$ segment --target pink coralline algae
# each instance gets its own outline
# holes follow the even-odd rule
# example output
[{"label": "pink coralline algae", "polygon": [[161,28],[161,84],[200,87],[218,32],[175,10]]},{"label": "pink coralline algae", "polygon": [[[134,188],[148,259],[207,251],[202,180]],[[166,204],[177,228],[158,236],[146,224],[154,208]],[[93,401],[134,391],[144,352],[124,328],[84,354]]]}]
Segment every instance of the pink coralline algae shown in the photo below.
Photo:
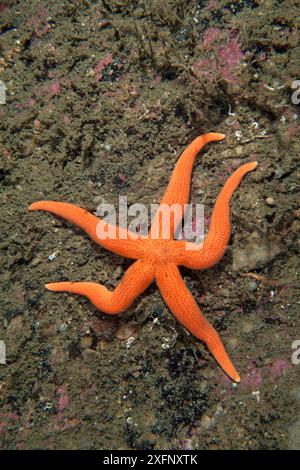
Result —
[{"label": "pink coralline algae", "polygon": [[203,47],[206,49],[210,49],[214,41],[220,36],[221,30],[218,28],[212,27],[204,34],[203,43]]},{"label": "pink coralline algae", "polygon": [[43,85],[36,91],[36,95],[39,96],[46,96],[50,99],[54,96],[59,95],[61,92],[61,85],[59,81],[55,81],[53,82],[48,84],[48,83]]},{"label": "pink coralline algae", "polygon": [[93,70],[95,74],[96,80],[97,82],[103,79],[103,73],[105,69],[105,68],[113,62],[113,58],[112,53],[108,53],[103,59],[101,59]]},{"label": "pink coralline algae", "polygon": [[266,60],[267,56],[265,52],[260,52],[258,56],[259,63],[260,62],[262,62]]},{"label": "pink coralline algae", "polygon": [[236,73],[236,68],[244,57],[244,53],[242,51],[238,42],[238,37],[227,30],[221,30],[218,28],[209,28],[203,36],[203,41],[198,47],[203,51],[205,58],[195,62],[193,65],[193,69],[196,75],[205,77],[211,81],[216,81],[219,75],[228,82],[234,83],[237,82]]},{"label": "pink coralline algae", "polygon": [[46,90],[49,95],[52,96],[60,94],[61,90],[61,86],[59,82],[57,81],[56,81],[52,83],[47,87],[47,90]]},{"label": "pink coralline algae", "polygon": [[231,39],[229,43],[222,48],[219,53],[224,62],[229,66],[233,66],[237,65],[244,55],[240,49],[238,42],[237,37],[235,37]]},{"label": "pink coralline algae", "polygon": [[262,383],[262,376],[260,370],[253,364],[251,368],[247,374],[243,377],[242,378],[242,384],[243,388],[249,388],[254,391],[258,390]]},{"label": "pink coralline algae", "polygon": [[273,362],[274,363],[270,366],[269,371],[270,375],[272,380],[275,380],[282,376],[284,374],[285,370],[291,368],[291,363],[284,359],[278,359]]},{"label": "pink coralline algae", "polygon": [[58,393],[60,396],[58,402],[58,408],[61,412],[62,411],[69,405],[69,398],[67,393],[65,389],[65,387],[61,387],[58,391]]},{"label": "pink coralline algae", "polygon": [[290,362],[285,359],[276,359],[272,364],[263,367],[259,369],[253,364],[249,372],[242,378],[241,387],[249,388],[253,391],[258,390],[262,384],[263,380],[267,382],[271,381],[272,382],[276,381],[284,374],[286,370],[290,368],[291,366]]},{"label": "pink coralline algae", "polygon": [[16,444],[16,448],[19,450],[24,450],[25,448],[25,444],[24,442],[20,442]]},{"label": "pink coralline algae", "polygon": [[78,418],[73,418],[71,419],[67,418],[66,419],[62,413],[58,413],[55,417],[54,419],[53,428],[55,431],[64,431],[77,426],[79,425],[80,421]]},{"label": "pink coralline algae", "polygon": [[124,174],[120,173],[119,172],[118,176],[121,182],[125,182],[126,180],[126,176]]},{"label": "pink coralline algae", "polygon": [[69,116],[67,115],[63,115],[63,119],[62,117],[63,123],[65,125],[69,125],[71,122],[71,120]]},{"label": "pink coralline algae", "polygon": [[214,1],[211,1],[208,5],[204,7],[204,10],[216,9],[218,6],[218,1],[216,0],[212,0]]},{"label": "pink coralline algae", "polygon": [[34,17],[33,17],[28,21],[28,25],[33,28],[35,35],[39,38],[43,36],[49,32],[52,28],[52,26],[49,22],[50,13],[48,9],[44,8],[41,8]]},{"label": "pink coralline algae", "polygon": [[8,6],[6,3],[2,2],[0,2],[0,12],[2,12],[9,7]]},{"label": "pink coralline algae", "polygon": [[36,99],[32,98],[30,98],[24,102],[18,103],[15,104],[15,108],[19,110],[30,108],[36,105],[37,102]]}]

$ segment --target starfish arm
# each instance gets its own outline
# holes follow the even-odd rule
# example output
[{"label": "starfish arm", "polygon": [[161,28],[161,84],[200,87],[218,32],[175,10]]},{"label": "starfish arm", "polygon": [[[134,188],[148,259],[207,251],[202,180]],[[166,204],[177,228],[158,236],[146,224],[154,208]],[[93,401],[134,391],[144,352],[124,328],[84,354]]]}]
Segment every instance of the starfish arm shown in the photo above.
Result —
[{"label": "starfish arm", "polygon": [[189,199],[190,187],[192,171],[195,159],[200,150],[208,143],[214,141],[218,141],[224,139],[226,135],[219,133],[206,133],[194,139],[191,144],[187,147],[181,155],[172,173],[169,183],[161,201],[160,205],[154,217],[151,229],[156,232],[157,230],[161,234],[163,231],[160,212],[163,210],[163,205],[171,206],[174,204],[179,205],[181,209],[178,213],[171,217],[170,226],[170,233],[173,238],[174,230],[182,218],[184,208],[184,204],[187,204]]},{"label": "starfish arm", "polygon": [[239,375],[234,367],[225,350],[221,340],[218,334],[205,318],[201,312],[195,300],[183,280],[178,268],[175,264],[169,264],[159,268],[156,274],[156,281],[163,297],[168,306],[178,321],[197,338],[205,342],[208,348],[216,360],[229,377],[236,382],[240,381]]},{"label": "starfish arm", "polygon": [[154,278],[154,269],[151,265],[139,260],[138,260],[126,271],[121,281],[113,291],[110,291],[103,285],[91,282],[65,282],[49,283],[45,285],[48,290],[58,292],[68,292],[78,294],[87,297],[95,307],[105,313],[114,315],[122,312],[130,306],[136,297],[144,291],[152,282]]},{"label": "starfish arm", "polygon": [[[125,229],[118,226],[114,227],[103,221],[87,211],[72,204],[53,201],[38,201],[29,206],[29,211],[40,210],[44,210],[61,217],[68,221],[73,223],[81,228],[98,244],[112,252],[129,258],[136,259],[141,258],[144,252],[146,240],[141,237],[137,237],[133,234]],[[109,237],[108,233],[112,233],[114,235]],[[107,238],[102,236],[102,234],[107,234]]]},{"label": "starfish arm", "polygon": [[223,256],[226,250],[230,236],[230,200],[235,190],[239,185],[243,177],[249,172],[256,168],[258,162],[252,162],[243,165],[234,172],[229,178],[222,189],[216,201],[212,215],[209,230],[203,244],[196,244],[187,242],[183,244],[180,240],[181,252],[180,256],[177,249],[177,263],[192,269],[203,269],[211,267],[219,261]]}]

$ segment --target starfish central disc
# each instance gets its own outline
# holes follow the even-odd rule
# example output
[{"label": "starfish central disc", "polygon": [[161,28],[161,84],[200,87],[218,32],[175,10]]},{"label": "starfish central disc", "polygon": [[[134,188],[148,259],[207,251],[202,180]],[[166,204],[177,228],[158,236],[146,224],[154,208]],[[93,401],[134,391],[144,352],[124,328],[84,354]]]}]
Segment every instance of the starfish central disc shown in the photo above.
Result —
[{"label": "starfish central disc", "polygon": [[156,240],[149,239],[149,243],[145,252],[143,259],[147,262],[152,263],[156,265],[162,265],[171,262],[173,262],[174,258],[174,253],[173,246],[170,242],[170,240],[164,240],[160,239]]}]

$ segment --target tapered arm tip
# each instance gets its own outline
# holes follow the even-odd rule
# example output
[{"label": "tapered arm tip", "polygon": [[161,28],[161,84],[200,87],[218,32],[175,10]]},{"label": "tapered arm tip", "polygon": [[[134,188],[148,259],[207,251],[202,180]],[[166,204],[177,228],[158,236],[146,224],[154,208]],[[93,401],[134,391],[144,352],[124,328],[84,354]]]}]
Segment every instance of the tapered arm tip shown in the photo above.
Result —
[{"label": "tapered arm tip", "polygon": [[237,383],[240,383],[241,381],[241,379],[238,373],[236,373],[236,374],[233,378],[232,376],[233,380]]},{"label": "tapered arm tip", "polygon": [[46,285],[45,283],[45,288],[50,291],[54,290],[52,288],[52,284],[54,283],[47,283]]},{"label": "tapered arm tip", "polygon": [[37,210],[37,206],[36,208],[37,203],[33,203],[29,205],[28,208],[29,211]]},{"label": "tapered arm tip", "polygon": [[221,133],[211,133],[215,135],[216,140],[221,140],[225,139],[226,135],[225,137],[225,134]]}]

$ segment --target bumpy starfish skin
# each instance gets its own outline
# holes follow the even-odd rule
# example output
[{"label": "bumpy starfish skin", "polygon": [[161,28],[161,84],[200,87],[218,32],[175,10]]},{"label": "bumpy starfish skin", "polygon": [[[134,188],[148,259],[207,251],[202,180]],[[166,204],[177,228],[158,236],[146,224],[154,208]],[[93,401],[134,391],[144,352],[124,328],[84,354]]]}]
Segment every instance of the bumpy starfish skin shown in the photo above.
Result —
[{"label": "bumpy starfish skin", "polygon": [[[233,193],[245,175],[256,168],[257,162],[245,163],[230,176],[220,193],[215,204],[208,233],[202,245],[195,246],[195,244],[181,240],[174,240],[172,236],[166,234],[160,213],[163,204],[170,205],[177,204],[183,207],[188,202],[193,164],[200,149],[208,142],[222,140],[225,136],[219,133],[208,133],[196,138],[181,155],[176,165],[147,237],[139,236],[132,240],[130,232],[123,228],[116,226],[116,236],[112,238],[99,237],[98,234],[111,228],[107,223],[75,205],[51,201],[39,201],[30,205],[29,210],[44,210],[61,217],[81,227],[97,243],[114,253],[136,260],[126,272],[122,280],[114,290],[110,291],[103,285],[91,282],[62,282],[45,284],[48,290],[69,292],[85,296],[100,310],[108,314],[118,314],[128,308],[137,296],[141,293],[155,280],[166,303],[178,321],[196,337],[205,342],[215,359],[232,380],[239,382],[240,378],[226,352],[218,334],[204,317],[192,295],[182,279],[178,266],[182,265],[194,269],[203,269],[211,267],[221,259],[225,252],[230,236],[230,200]],[[172,235],[182,218],[171,214],[170,221]],[[158,238],[154,238],[153,233],[158,233]]]}]

